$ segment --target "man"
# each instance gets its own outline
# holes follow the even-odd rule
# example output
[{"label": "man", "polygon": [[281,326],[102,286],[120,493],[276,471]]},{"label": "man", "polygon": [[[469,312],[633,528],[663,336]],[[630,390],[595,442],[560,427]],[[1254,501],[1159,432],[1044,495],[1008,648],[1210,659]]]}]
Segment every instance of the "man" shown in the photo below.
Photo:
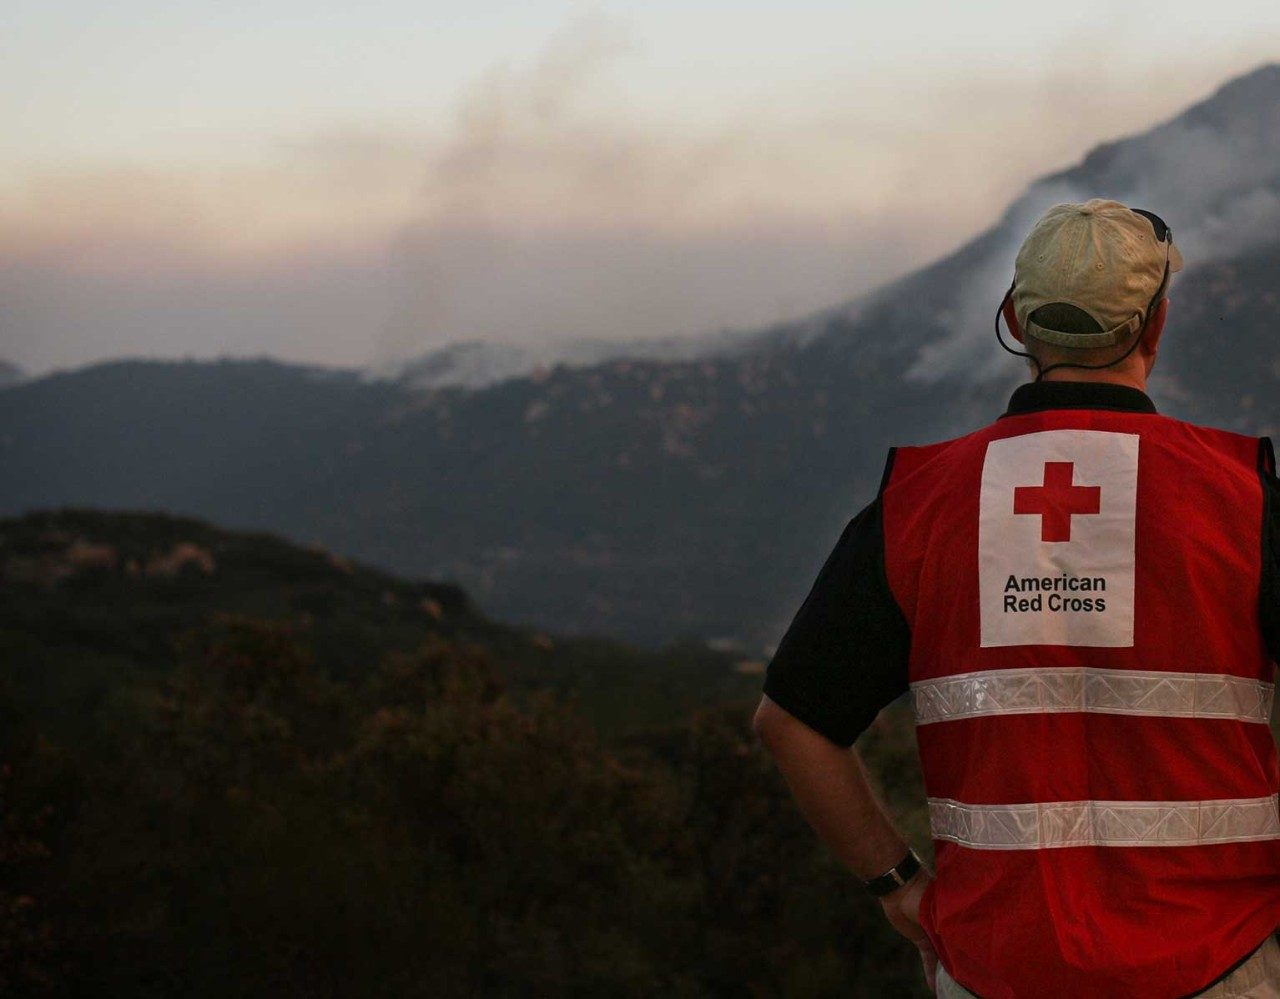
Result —
[{"label": "man", "polygon": [[[929,986],[945,996],[1019,997],[1280,996],[1280,812],[1280,764],[1268,725],[1280,631],[1280,492],[1269,440],[1198,427],[1159,415],[1145,391],[1165,324],[1169,278],[1183,263],[1165,223],[1150,213],[1097,199],[1051,208],[1023,242],[1001,313],[1036,373],[990,426],[950,442],[892,450],[877,497],[850,522],[770,662],[755,723],[811,826],[880,901],[891,924],[919,948]],[[870,790],[853,743],[884,705],[910,691],[936,855],[936,878],[923,869]]]}]

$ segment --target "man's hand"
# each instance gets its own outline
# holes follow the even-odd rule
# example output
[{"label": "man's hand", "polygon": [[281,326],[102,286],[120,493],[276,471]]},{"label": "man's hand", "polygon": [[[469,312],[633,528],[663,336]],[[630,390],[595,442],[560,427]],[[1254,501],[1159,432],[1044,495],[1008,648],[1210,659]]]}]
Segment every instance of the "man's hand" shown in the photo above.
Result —
[{"label": "man's hand", "polygon": [[916,946],[920,953],[927,985],[931,992],[936,991],[936,971],[938,958],[930,940],[920,924],[919,913],[922,895],[933,877],[923,867],[907,884],[882,897],[880,901],[886,917],[893,927]]}]

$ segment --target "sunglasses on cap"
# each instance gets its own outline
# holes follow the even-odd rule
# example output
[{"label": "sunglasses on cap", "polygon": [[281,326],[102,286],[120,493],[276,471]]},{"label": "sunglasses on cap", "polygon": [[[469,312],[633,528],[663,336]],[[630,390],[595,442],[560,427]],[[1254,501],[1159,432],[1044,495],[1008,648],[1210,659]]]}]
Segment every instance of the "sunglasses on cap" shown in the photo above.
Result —
[{"label": "sunglasses on cap", "polygon": [[[1172,230],[1161,217],[1150,211],[1143,209],[1129,208],[1132,212],[1145,218],[1151,223],[1156,240],[1168,248],[1172,245]],[[1146,310],[1146,316],[1150,315],[1152,309],[1167,289],[1170,275],[1170,261],[1167,254],[1163,276]]]},{"label": "sunglasses on cap", "polygon": [[1168,243],[1172,241],[1172,233],[1170,227],[1156,214],[1144,209],[1129,208],[1129,210],[1147,219],[1152,225],[1157,242]]}]

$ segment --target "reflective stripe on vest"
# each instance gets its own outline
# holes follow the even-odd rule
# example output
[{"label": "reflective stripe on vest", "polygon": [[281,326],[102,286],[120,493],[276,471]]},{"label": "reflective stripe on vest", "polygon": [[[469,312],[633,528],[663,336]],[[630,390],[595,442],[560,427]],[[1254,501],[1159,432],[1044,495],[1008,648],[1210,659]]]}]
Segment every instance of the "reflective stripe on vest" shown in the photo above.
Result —
[{"label": "reflective stripe on vest", "polygon": [[1069,667],[977,671],[909,684],[918,725],[984,716],[1049,712],[1090,712],[1188,718],[1218,718],[1267,725],[1271,712],[1275,685],[1247,678],[1218,674]]},{"label": "reflective stripe on vest", "polygon": [[1163,847],[1266,840],[1280,837],[1280,805],[1275,794],[1267,797],[1197,801],[1078,801],[990,805],[975,805],[942,798],[930,798],[928,802],[933,836],[976,849],[1020,850],[1083,846]]}]

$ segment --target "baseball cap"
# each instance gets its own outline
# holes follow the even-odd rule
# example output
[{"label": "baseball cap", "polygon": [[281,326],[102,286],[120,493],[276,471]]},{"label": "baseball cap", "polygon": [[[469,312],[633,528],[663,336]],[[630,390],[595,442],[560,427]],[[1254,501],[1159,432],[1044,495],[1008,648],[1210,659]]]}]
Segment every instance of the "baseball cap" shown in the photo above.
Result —
[{"label": "baseball cap", "polygon": [[[1012,301],[1019,324],[1025,334],[1048,343],[1077,348],[1110,346],[1141,327],[1165,286],[1169,274],[1183,269],[1183,259],[1166,224],[1155,215],[1111,200],[1092,199],[1081,204],[1069,203],[1055,205],[1037,222],[1017,253]],[[1041,306],[1061,304],[1077,307],[1098,323],[1100,333],[1073,333],[1051,328],[1030,318]]]}]

